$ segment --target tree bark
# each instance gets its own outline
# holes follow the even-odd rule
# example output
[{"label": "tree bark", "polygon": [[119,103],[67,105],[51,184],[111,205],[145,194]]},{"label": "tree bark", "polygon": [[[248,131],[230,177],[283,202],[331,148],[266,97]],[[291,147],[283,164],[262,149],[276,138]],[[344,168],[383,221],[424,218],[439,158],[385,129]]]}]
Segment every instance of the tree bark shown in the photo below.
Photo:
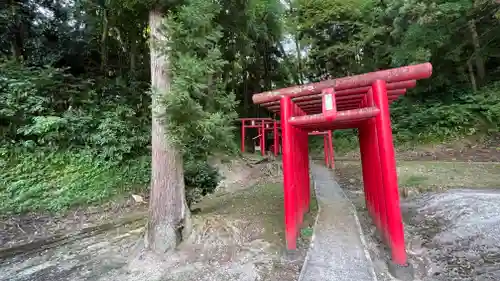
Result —
[{"label": "tree bark", "polygon": [[108,57],[108,50],[107,45],[109,30],[109,25],[108,12],[107,7],[103,7],[102,24],[103,24],[102,28],[100,52],[101,52],[101,66],[100,68],[101,72],[105,72],[107,67]]},{"label": "tree bark", "polygon": [[468,71],[469,73],[469,77],[471,84],[472,89],[475,94],[477,91],[477,86],[476,81],[472,64],[470,58],[467,62]]},{"label": "tree bark", "polygon": [[304,83],[303,72],[303,65],[302,61],[300,44],[298,37],[297,31],[294,35],[295,46],[297,53],[297,61],[298,65],[297,66],[297,70],[300,82],[300,86],[301,85]]},{"label": "tree bark", "polygon": [[161,96],[170,94],[170,65],[168,54],[155,47],[156,43],[166,44],[168,38],[162,29],[162,12],[158,9],[152,9],[149,14],[150,36],[151,73],[152,93],[152,169],[149,214],[149,218],[145,240],[146,248],[158,253],[163,253],[173,249],[190,233],[191,227],[189,210],[186,203],[182,155],[170,139],[168,129],[165,123],[166,109]]},{"label": "tree bark", "polygon": [[15,22],[11,23],[12,27],[10,42],[12,56],[16,59],[19,60],[24,58],[24,27],[22,15],[22,9],[21,5],[11,0],[9,4],[11,8],[12,18],[13,16]]},{"label": "tree bark", "polygon": [[[297,53],[297,69],[296,69],[299,81],[298,85],[299,83],[301,86],[304,82],[303,67],[303,63],[301,53],[301,49],[300,45],[298,27],[294,27],[293,32],[293,38],[295,46],[295,49]],[[290,0],[288,2],[290,15],[294,22],[298,22],[299,20],[297,13],[297,9],[295,8],[296,4],[294,1]]]},{"label": "tree bark", "polygon": [[129,61],[130,67],[130,71],[133,73],[135,73],[136,69],[137,59],[137,41],[134,35],[131,41],[130,42],[130,63]]},{"label": "tree bark", "polygon": [[470,20],[469,23],[469,29],[471,33],[472,41],[472,43],[474,47],[474,53],[475,61],[477,72],[478,79],[479,84],[481,84],[485,77],[485,68],[484,61],[480,48],[481,50],[480,44],[479,37],[477,32],[475,20]]}]

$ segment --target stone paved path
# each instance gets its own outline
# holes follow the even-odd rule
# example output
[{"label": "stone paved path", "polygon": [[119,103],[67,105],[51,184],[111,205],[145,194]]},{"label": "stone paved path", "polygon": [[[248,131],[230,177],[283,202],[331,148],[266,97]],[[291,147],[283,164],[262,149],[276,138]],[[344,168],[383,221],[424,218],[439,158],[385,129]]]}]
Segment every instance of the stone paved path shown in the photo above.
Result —
[{"label": "stone paved path", "polygon": [[301,274],[300,281],[370,281],[377,280],[370,257],[367,251],[355,208],[335,180],[332,173],[325,167],[311,163],[311,169],[319,207],[318,219],[314,231],[314,238]]}]

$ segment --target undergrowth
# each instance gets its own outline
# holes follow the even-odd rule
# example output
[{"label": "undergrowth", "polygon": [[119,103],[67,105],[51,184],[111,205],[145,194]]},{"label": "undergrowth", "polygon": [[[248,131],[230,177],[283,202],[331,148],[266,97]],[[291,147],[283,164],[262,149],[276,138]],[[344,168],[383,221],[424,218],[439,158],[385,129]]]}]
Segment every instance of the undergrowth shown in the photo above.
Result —
[{"label": "undergrowth", "polygon": [[[35,211],[58,213],[66,211],[72,207],[102,204],[111,199],[133,193],[144,193],[148,191],[151,172],[151,156],[143,156],[119,162],[114,162],[97,157],[88,151],[76,152],[69,151],[61,152],[29,152],[14,154],[4,149],[0,150],[2,157],[0,163],[0,214],[22,213]],[[197,161],[186,161],[185,166],[186,199],[189,206],[197,202],[204,196],[213,192],[221,179],[218,170],[205,162]]]},{"label": "undergrowth", "polygon": [[0,213],[18,213],[32,211],[42,211],[57,212],[64,211],[73,206],[103,203],[106,200],[129,191],[138,191],[146,189],[150,176],[150,157],[139,157],[119,164],[108,161],[100,160],[87,153],[63,152],[55,153],[27,153],[9,157],[2,161],[0,168]]},{"label": "undergrowth", "polygon": [[[116,196],[122,196],[130,191],[147,191],[151,174],[150,167],[151,110],[149,84],[124,77],[94,79],[75,76],[66,70],[52,67],[35,67],[16,60],[5,60],[0,56],[0,214],[37,211],[61,212],[76,206],[102,203]],[[188,204],[195,202],[205,195],[213,192],[220,179],[217,170],[206,163],[207,156],[219,145],[225,148],[231,148],[232,141],[224,133],[231,130],[231,126],[225,126],[235,113],[221,114],[219,103],[213,102],[211,111],[194,104],[197,114],[186,107],[181,106],[184,115],[195,119],[187,119],[173,131],[176,136],[183,136],[182,146],[185,167],[186,197]],[[185,94],[191,91],[177,87],[177,91],[181,91]],[[217,97],[221,103],[226,102],[222,97]],[[184,101],[187,97],[174,95]],[[186,70],[185,77],[192,74]],[[188,68],[194,72],[200,69]],[[227,108],[233,108],[229,101]],[[197,86],[190,82],[185,85]]]}]

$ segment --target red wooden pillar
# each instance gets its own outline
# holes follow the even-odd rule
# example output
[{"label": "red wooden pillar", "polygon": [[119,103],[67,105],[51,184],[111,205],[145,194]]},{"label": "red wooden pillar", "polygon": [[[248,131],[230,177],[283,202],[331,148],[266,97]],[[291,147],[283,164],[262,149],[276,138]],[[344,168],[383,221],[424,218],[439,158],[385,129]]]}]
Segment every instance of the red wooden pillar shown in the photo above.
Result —
[{"label": "red wooden pillar", "polygon": [[375,119],[375,124],[377,132],[378,148],[380,159],[383,183],[383,193],[387,209],[387,217],[388,241],[391,248],[392,260],[395,264],[404,266],[407,265],[407,258],[404,239],[404,232],[400,207],[395,156],[390,117],[386,82],[382,80],[377,80],[372,85],[373,100],[375,104],[380,110],[380,114]]},{"label": "red wooden pillar", "polygon": [[266,132],[265,121],[262,120],[261,123],[261,132],[260,139],[261,155],[264,156],[265,156],[265,138]]},{"label": "red wooden pillar", "polygon": [[323,134],[324,142],[324,154],[325,166],[328,167],[329,167],[329,163],[330,159],[328,145],[327,135]]},{"label": "red wooden pillar", "polygon": [[241,152],[244,153],[245,151],[245,131],[246,129],[245,124],[245,120],[242,120],[241,138]]},{"label": "red wooden pillar", "polygon": [[[378,229],[381,230],[382,238],[385,236],[382,225],[381,217],[382,209],[382,203],[381,199],[383,199],[382,180],[380,160],[378,149],[377,133],[374,121],[375,120],[371,119],[364,122],[360,127],[358,136],[360,144],[360,150],[365,194],[367,202],[367,207],[374,222]],[[363,105],[368,107],[373,106],[373,101],[371,93],[370,91],[363,103]]]},{"label": "red wooden pillar", "polygon": [[[298,211],[297,218],[297,223],[299,226],[302,222],[303,212],[303,192],[302,188],[303,188],[302,184],[303,176],[300,170],[302,166],[301,152],[301,148],[300,129],[296,128],[297,127],[292,127],[293,133],[293,151],[294,165],[293,172],[296,191],[297,197],[297,207]],[[292,102],[293,116],[300,116],[298,106]]]},{"label": "red wooden pillar", "polygon": [[297,215],[294,176],[294,151],[293,146],[294,130],[293,126],[289,123],[289,119],[293,116],[293,108],[291,99],[288,97],[284,97],[280,99],[281,115],[282,145],[283,184],[284,188],[285,237],[288,250],[296,249],[297,229],[296,221]]},{"label": "red wooden pillar", "polygon": [[362,168],[363,186],[365,198],[365,203],[369,214],[373,219],[373,204],[372,200],[373,196],[372,192],[373,183],[372,185],[373,179],[369,177],[371,176],[369,164],[369,158],[368,151],[370,148],[368,144],[368,125],[365,121],[358,129],[358,137],[360,149],[360,153]]},{"label": "red wooden pillar", "polygon": [[[257,127],[258,139],[260,150],[261,148],[261,128],[259,127]],[[255,143],[255,137],[254,139],[254,145]],[[255,150],[254,152],[256,152]]]},{"label": "red wooden pillar", "polygon": [[[300,140],[300,152],[297,156],[300,160],[300,166],[297,172],[301,174],[300,186],[302,203],[302,216],[308,211],[310,203],[310,186],[309,163],[309,152],[308,148],[309,132],[301,128],[298,132],[298,137]],[[302,116],[307,115],[301,108],[297,106],[297,111],[298,115]],[[303,217],[302,217],[301,222],[302,224]]]},{"label": "red wooden pillar", "polygon": [[334,169],[335,166],[334,161],[334,156],[333,141],[333,137],[332,132],[330,129],[328,132],[328,148],[330,152],[329,154],[330,158],[330,168]]},{"label": "red wooden pillar", "polygon": [[303,155],[301,155],[305,162],[304,169],[303,167],[304,179],[304,187],[305,193],[304,191],[305,201],[305,212],[309,211],[310,207],[310,199],[311,193],[310,189],[311,187],[311,183],[309,171],[310,167],[309,158],[309,148],[308,144],[309,136],[308,132],[304,130],[302,133],[303,145]]},{"label": "red wooden pillar", "polygon": [[[381,238],[385,242],[387,242],[388,231],[387,224],[387,210],[386,205],[388,204],[385,192],[384,184],[383,179],[383,171],[381,165],[381,156],[379,152],[380,144],[378,137],[379,136],[379,132],[377,128],[375,119],[371,119],[373,120],[369,120],[371,136],[372,145],[371,152],[376,160],[378,173],[374,175],[377,183],[375,187],[374,195],[375,193],[376,218]],[[373,91],[371,89],[367,95],[368,106],[376,106],[374,99]]]},{"label": "red wooden pillar", "polygon": [[[302,214],[308,212],[310,204],[310,185],[309,162],[309,151],[308,147],[309,133],[307,130],[301,129],[299,132],[298,137],[300,140],[300,154],[296,156],[301,159],[300,174],[301,172],[301,193],[303,205],[302,208]],[[308,114],[303,111],[300,107],[296,106],[298,115],[303,116]]]},{"label": "red wooden pillar", "polygon": [[274,120],[273,125],[274,145],[273,150],[274,148],[274,156],[276,157],[278,156],[279,138],[278,127],[277,122],[278,121]]}]

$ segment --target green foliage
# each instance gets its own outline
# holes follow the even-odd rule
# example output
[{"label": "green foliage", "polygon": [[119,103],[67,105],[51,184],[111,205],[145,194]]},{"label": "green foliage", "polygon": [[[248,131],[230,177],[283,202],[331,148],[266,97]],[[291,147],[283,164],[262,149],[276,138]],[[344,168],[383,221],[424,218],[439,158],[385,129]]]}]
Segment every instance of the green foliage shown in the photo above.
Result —
[{"label": "green foliage", "polygon": [[[499,67],[499,51],[497,47],[500,41],[500,22],[494,17],[498,10],[498,5],[492,1],[477,0],[473,1],[454,0],[450,1],[434,0],[430,1],[412,0],[379,1],[361,0],[342,1],[306,0],[296,0],[299,5],[299,36],[303,42],[309,46],[308,67],[307,71],[311,80],[317,80],[329,75],[334,76],[344,76],[348,74],[371,71],[378,69],[430,61],[434,69],[429,88],[419,91],[446,96],[450,86],[461,88],[465,86],[471,88],[470,71],[466,65],[471,59],[474,63],[472,71],[479,85],[485,85],[485,82],[495,78]],[[483,74],[481,68],[488,68],[492,72]]]},{"label": "green foliage", "polygon": [[[147,109],[148,97],[144,94],[127,95],[128,92],[144,91],[144,85],[130,83],[126,83],[119,79],[96,82],[91,80],[78,79],[62,70],[49,67],[28,67],[14,61],[0,62],[0,131],[3,135],[2,142],[26,147],[34,150],[43,149],[89,149],[104,159],[115,161],[120,161],[128,157],[147,153],[146,148],[149,141],[149,113]],[[122,93],[121,97],[115,94]]]},{"label": "green foliage", "polygon": [[456,98],[448,102],[438,102],[422,104],[400,102],[392,107],[393,130],[395,134],[396,141],[400,143],[411,142],[421,143],[447,140],[478,133],[498,132],[500,119],[500,84],[496,83],[482,89],[477,93],[463,91],[456,93]]},{"label": "green foliage", "polygon": [[[47,16],[34,12],[18,20],[31,29],[25,34],[12,34],[0,27],[1,35],[8,39],[15,35],[23,37],[23,42],[0,42],[2,54],[11,54],[10,59],[0,60],[0,130],[2,137],[0,144],[6,158],[0,190],[6,204],[1,210],[17,211],[44,210],[59,211],[75,205],[99,202],[129,189],[119,186],[135,186],[136,180],[122,175],[123,167],[140,167],[140,173],[132,172],[149,178],[149,166],[138,165],[137,159],[149,154],[150,130],[151,126],[147,44],[147,13],[154,3],[162,10],[168,1],[150,2],[112,0],[99,3],[83,1],[68,5],[60,3],[46,6]],[[208,155],[217,150],[234,151],[233,122],[237,115],[235,111],[235,92],[227,87],[237,88],[241,82],[239,75],[228,76],[228,66],[234,67],[236,58],[226,55],[228,41],[223,36],[231,23],[221,18],[221,5],[228,4],[211,1],[169,1],[169,12],[166,24],[170,35],[168,45],[173,70],[172,83],[173,99],[165,100],[173,138],[182,149],[185,157],[187,192],[190,203],[213,191],[220,179],[218,173],[205,162]],[[266,12],[260,1],[249,3],[248,8],[261,12],[245,11],[260,17]],[[71,182],[59,198],[52,202],[48,199],[50,192],[58,192],[67,181]],[[24,53],[10,53],[11,44],[20,44]],[[265,34],[267,30],[256,18],[258,32]],[[63,173],[60,184],[46,174],[57,175]],[[1,12],[2,20],[11,21],[12,14]],[[25,171],[22,182],[15,181],[20,175],[15,171]],[[97,194],[100,188],[100,180],[107,190]],[[21,4],[23,9],[31,7],[29,2]],[[141,181],[136,185],[144,188],[146,181]],[[36,27],[29,23],[37,19]],[[246,36],[237,30],[238,36]]]},{"label": "green foliage", "polygon": [[205,195],[213,193],[221,179],[221,177],[217,169],[210,165],[205,161],[188,161],[185,165],[185,172],[186,197],[188,205],[189,206],[199,201]]},{"label": "green foliage", "polygon": [[142,157],[119,164],[97,159],[89,153],[84,152],[24,153],[13,153],[13,149],[2,148],[0,152],[3,160],[0,166],[0,212],[5,213],[35,211],[44,211],[57,212],[66,210],[71,207],[81,205],[98,204],[123,193],[142,189],[149,182],[150,172],[150,157]]},{"label": "green foliage", "polygon": [[182,150],[186,159],[196,158],[206,160],[207,155],[217,150],[235,150],[236,146],[233,138],[233,123],[237,115],[234,110],[236,103],[234,94],[228,93],[225,89],[227,85],[223,78],[223,68],[228,62],[223,59],[219,45],[222,35],[221,27],[213,21],[220,11],[220,7],[216,2],[204,0],[191,0],[169,16],[166,23],[171,40],[163,43],[168,44],[169,54],[172,65],[172,73],[171,92],[165,96],[168,125],[172,133],[171,137]]},{"label": "green foliage", "polygon": [[334,136],[334,150],[337,151],[343,152],[347,151],[350,151],[357,148],[358,146],[358,137],[357,130],[345,130],[341,131],[335,131]]},{"label": "green foliage", "polygon": [[[117,163],[97,158],[88,151],[76,152],[69,151],[51,152],[27,152],[23,149],[3,146],[0,150],[1,159],[0,164],[0,213],[18,213],[36,211],[61,212],[75,206],[101,204],[110,199],[134,192],[142,193],[146,191],[151,176],[150,157],[139,157]],[[189,206],[197,202],[204,196],[214,192],[221,178],[218,170],[204,161],[186,161],[185,166],[185,178],[187,202]]]}]

